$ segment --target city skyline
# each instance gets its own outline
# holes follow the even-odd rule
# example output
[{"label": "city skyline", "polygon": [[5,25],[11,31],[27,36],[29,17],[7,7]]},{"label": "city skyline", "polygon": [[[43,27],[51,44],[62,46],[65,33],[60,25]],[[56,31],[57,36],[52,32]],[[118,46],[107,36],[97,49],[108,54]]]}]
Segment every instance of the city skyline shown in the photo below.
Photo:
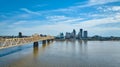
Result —
[{"label": "city skyline", "polygon": [[119,5],[120,1],[118,0],[81,0],[64,0],[58,1],[54,0],[48,1],[50,0],[45,1],[39,0],[33,1],[35,0],[22,0],[18,1],[14,0],[10,1],[11,0],[1,0],[0,3],[0,33],[1,31],[0,35],[18,35],[18,32],[22,32],[25,35],[31,35],[35,33],[52,35],[56,35],[60,33],[61,32],[71,32],[72,29],[74,29],[78,32],[80,28],[86,29],[85,30],[89,31],[89,36],[99,35],[104,36],[120,36],[120,3]]}]

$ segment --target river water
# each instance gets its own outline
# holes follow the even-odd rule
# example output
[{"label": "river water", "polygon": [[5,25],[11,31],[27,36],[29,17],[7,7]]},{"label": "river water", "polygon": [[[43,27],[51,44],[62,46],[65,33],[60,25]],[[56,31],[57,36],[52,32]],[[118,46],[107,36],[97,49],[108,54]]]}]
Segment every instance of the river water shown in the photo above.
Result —
[{"label": "river water", "polygon": [[37,47],[33,48],[33,44],[28,44],[23,46],[19,46],[6,49],[4,49],[0,50],[0,67],[120,67],[120,41],[85,41],[71,40],[69,40],[64,41],[54,41],[50,43],[46,44],[41,44],[41,42],[39,42],[39,47]]}]

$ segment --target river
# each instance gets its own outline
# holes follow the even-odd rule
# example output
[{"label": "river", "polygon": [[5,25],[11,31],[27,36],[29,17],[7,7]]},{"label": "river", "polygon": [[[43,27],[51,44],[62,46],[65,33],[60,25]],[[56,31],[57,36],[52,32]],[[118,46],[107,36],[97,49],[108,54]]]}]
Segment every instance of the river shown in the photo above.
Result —
[{"label": "river", "polygon": [[26,44],[28,45],[14,47],[0,50],[0,67],[120,67],[120,41],[88,41],[70,40],[67,40],[63,41],[54,41],[50,43],[46,44],[41,44],[41,42],[39,42],[39,47],[37,47],[33,48],[33,44]]}]

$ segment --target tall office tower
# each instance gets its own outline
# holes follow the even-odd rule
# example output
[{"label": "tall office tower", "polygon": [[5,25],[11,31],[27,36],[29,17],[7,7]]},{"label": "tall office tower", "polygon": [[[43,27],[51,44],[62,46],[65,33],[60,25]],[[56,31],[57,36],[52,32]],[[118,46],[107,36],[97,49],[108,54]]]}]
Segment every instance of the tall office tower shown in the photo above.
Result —
[{"label": "tall office tower", "polygon": [[84,31],[84,38],[87,38],[88,36],[88,32],[86,31]]},{"label": "tall office tower", "polygon": [[22,38],[22,32],[19,32],[18,37],[21,38]]},{"label": "tall office tower", "polygon": [[83,29],[80,29],[80,38],[84,37],[83,36]]},{"label": "tall office tower", "polygon": [[76,35],[76,32],[74,28],[73,30],[73,34]]},{"label": "tall office tower", "polygon": [[75,37],[76,39],[76,32],[74,28],[72,33],[74,34],[72,35],[74,39]]}]

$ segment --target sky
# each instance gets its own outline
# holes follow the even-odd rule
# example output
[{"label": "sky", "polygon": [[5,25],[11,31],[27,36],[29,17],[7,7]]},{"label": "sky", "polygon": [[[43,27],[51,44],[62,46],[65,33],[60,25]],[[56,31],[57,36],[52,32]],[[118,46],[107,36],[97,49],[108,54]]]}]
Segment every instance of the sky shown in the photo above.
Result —
[{"label": "sky", "polygon": [[77,33],[78,33],[81,28],[88,31],[88,36],[100,35],[103,36],[120,36],[120,0],[0,0],[0,35],[18,35],[18,32],[22,32],[24,36],[25,35],[31,35],[35,33],[50,35],[57,35],[61,32],[65,33],[68,32],[72,32],[73,29],[76,29]]}]

